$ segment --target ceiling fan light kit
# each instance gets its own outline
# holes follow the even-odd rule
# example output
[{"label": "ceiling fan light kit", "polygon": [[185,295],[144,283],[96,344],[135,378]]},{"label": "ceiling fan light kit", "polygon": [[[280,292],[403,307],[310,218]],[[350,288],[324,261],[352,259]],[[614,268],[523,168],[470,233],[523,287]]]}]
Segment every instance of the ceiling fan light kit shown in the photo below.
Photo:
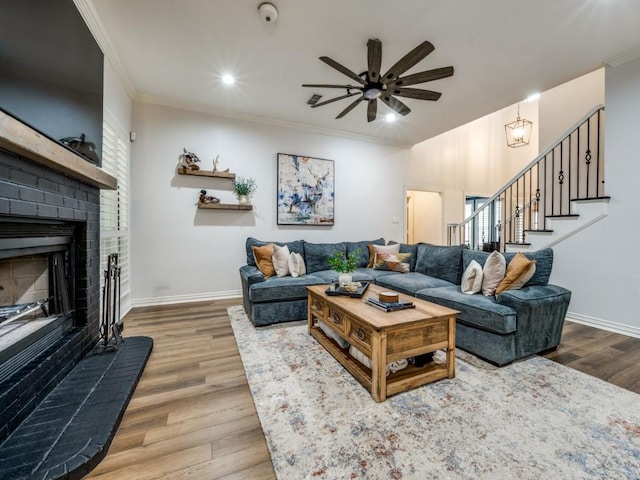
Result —
[{"label": "ceiling fan light kit", "polygon": [[360,96],[356,99],[337,115],[336,119],[342,118],[363,101],[367,101],[367,119],[370,123],[377,118],[377,101],[380,100],[392,110],[401,115],[405,116],[411,111],[409,107],[395,97],[397,96],[414,99],[436,101],[440,98],[441,93],[432,91],[405,87],[452,76],[454,72],[453,66],[443,67],[400,77],[407,71],[417,64],[434,50],[434,46],[428,41],[423,42],[404,56],[381,76],[382,45],[379,39],[370,39],[367,43],[368,53],[367,57],[368,69],[362,73],[357,74],[329,57],[323,56],[319,59],[354,81],[357,85],[313,84],[303,84],[302,87],[321,88],[334,88],[346,90],[346,94],[321,102],[313,104],[311,108],[319,107],[354,96]]}]

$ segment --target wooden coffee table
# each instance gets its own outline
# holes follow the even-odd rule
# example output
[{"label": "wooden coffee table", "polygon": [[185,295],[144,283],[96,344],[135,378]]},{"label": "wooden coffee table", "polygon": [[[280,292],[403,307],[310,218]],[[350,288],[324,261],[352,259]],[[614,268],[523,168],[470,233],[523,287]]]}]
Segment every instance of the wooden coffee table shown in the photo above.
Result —
[{"label": "wooden coffee table", "polygon": [[[325,295],[327,285],[308,286],[308,332],[346,368],[369,391],[376,402],[382,402],[389,396],[444,378],[453,378],[455,374],[455,322],[458,311],[412,297],[400,294],[400,299],[413,301],[417,308],[391,312],[385,312],[366,303],[366,298],[370,296],[377,298],[380,291],[390,291],[375,285],[370,285],[362,298]],[[386,377],[386,366],[390,362],[440,350],[447,352],[445,364],[431,362],[422,367],[410,366]],[[317,326],[320,321],[326,324],[343,339],[369,357],[372,365],[370,369],[349,355],[348,348],[343,349]]]}]

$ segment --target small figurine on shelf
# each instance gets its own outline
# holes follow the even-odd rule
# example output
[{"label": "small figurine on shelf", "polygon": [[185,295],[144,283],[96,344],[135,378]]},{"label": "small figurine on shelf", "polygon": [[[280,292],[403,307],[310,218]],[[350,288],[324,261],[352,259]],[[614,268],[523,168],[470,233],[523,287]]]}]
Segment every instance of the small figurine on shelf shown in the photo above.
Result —
[{"label": "small figurine on shelf", "polygon": [[[219,156],[221,155],[217,155],[213,160],[213,173],[218,172]],[[229,172],[229,168],[228,168],[221,172],[227,173]]]},{"label": "small figurine on shelf", "polygon": [[207,191],[203,189],[200,191],[199,202],[203,204],[219,203],[220,199],[214,196],[211,196],[207,195]]},{"label": "small figurine on shelf", "polygon": [[187,151],[186,148],[183,148],[183,153],[181,156],[181,166],[188,170],[200,170],[199,166],[195,164],[201,161],[196,154],[192,152]]}]

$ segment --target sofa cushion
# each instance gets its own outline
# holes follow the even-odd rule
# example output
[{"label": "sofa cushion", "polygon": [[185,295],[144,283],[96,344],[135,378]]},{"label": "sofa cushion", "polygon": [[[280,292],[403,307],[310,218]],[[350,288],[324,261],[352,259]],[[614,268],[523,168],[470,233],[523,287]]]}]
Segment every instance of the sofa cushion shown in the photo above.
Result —
[{"label": "sofa cushion", "polygon": [[337,252],[341,252],[346,254],[346,242],[334,243],[312,243],[304,241],[304,255],[307,273],[312,273],[325,270],[331,270],[327,258]]},{"label": "sofa cushion", "polygon": [[506,266],[506,261],[503,255],[498,251],[493,251],[486,260],[483,267],[482,286],[482,293],[486,296],[492,296],[494,295],[499,284],[501,283],[505,276]]},{"label": "sofa cushion", "polygon": [[291,276],[295,278],[306,274],[306,267],[304,263],[304,260],[300,254],[295,252],[291,252],[288,261],[288,266]]},{"label": "sofa cushion", "polygon": [[469,265],[465,270],[462,277],[461,284],[461,291],[466,294],[474,294],[479,293],[482,287],[482,282],[483,274],[482,267],[477,261],[472,261]]},{"label": "sofa cushion", "polygon": [[[410,244],[400,243],[399,253],[411,253],[411,258],[409,264],[409,268],[411,272],[415,271],[416,262],[418,253],[418,244]],[[389,246],[398,242],[393,241],[389,241]]]},{"label": "sofa cushion", "polygon": [[440,279],[415,272],[411,272],[404,274],[398,274],[390,276],[384,276],[375,280],[378,285],[410,295],[415,295],[416,292],[425,289],[440,287],[453,286],[453,283]]},{"label": "sofa cushion", "polygon": [[384,245],[385,243],[384,238],[380,238],[375,240],[370,241],[346,242],[346,254],[348,255],[353,252],[359,250],[359,256],[360,260],[358,264],[358,268],[365,268],[369,264],[370,258],[369,252],[368,245]]},{"label": "sofa cushion", "polygon": [[276,275],[280,277],[289,275],[290,273],[289,265],[288,265],[290,254],[288,247],[286,245],[284,246],[273,245],[273,249],[272,260],[273,265]]},{"label": "sofa cushion", "polygon": [[264,276],[268,278],[276,274],[272,259],[273,249],[273,245],[271,244],[260,246],[253,246],[252,248],[254,256],[255,263]]},{"label": "sofa cushion", "polygon": [[504,291],[514,289],[514,290],[522,288],[532,277],[534,275],[536,268],[535,260],[528,260],[522,253],[518,252],[506,268],[505,276],[496,289],[495,294],[497,295]]},{"label": "sofa cushion", "polygon": [[327,283],[321,278],[310,275],[305,275],[295,278],[290,276],[284,277],[271,277],[262,282],[251,285],[248,293],[250,301],[255,303],[279,301],[302,299],[307,299],[307,293],[306,286],[317,285]]},{"label": "sofa cushion", "polygon": [[252,237],[248,237],[245,245],[247,261],[247,265],[255,266],[256,264],[254,259],[252,247],[255,246],[263,246],[269,244],[275,244],[281,246],[287,245],[290,252],[295,252],[300,254],[304,256],[304,241],[300,240],[288,242],[279,242],[261,241],[256,239]]},{"label": "sofa cushion", "polygon": [[[536,260],[536,270],[533,276],[524,286],[543,285],[548,284],[553,264],[553,251],[550,247],[541,250],[530,252],[524,252],[524,255],[530,260]],[[463,249],[463,268],[467,268],[472,259],[483,265],[490,254],[482,251]],[[504,253],[507,266],[517,253]]]},{"label": "sofa cushion", "polygon": [[460,312],[457,317],[458,321],[492,332],[502,334],[508,334],[516,331],[516,312],[511,308],[505,305],[498,304],[493,296],[475,295],[467,295],[462,293],[459,286],[449,286],[451,287],[429,288],[417,291],[415,297],[454,309]]},{"label": "sofa cushion", "polygon": [[402,273],[409,273],[410,269],[411,253],[399,253],[395,254],[385,253],[376,254],[376,259],[374,269],[379,270],[383,270],[394,271]]},{"label": "sofa cushion", "polygon": [[426,244],[419,244],[417,249],[418,253],[415,267],[415,271],[421,273],[447,281],[457,285],[460,284],[463,271],[462,264],[462,251],[467,247],[463,246],[441,246]]}]

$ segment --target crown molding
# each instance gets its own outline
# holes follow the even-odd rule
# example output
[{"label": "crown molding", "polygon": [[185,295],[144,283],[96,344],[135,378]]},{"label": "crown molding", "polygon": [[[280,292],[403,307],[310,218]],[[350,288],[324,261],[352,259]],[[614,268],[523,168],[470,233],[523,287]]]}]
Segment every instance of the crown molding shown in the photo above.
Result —
[{"label": "crown molding", "polygon": [[613,67],[617,67],[624,64],[640,58],[640,45],[639,45],[631,49],[616,55],[604,61],[605,65]]},{"label": "crown molding", "polygon": [[127,73],[125,68],[108,35],[91,0],[74,0],[75,5],[102,51],[120,77],[127,92],[131,98],[135,98],[137,93]]},{"label": "crown molding", "polygon": [[250,122],[313,133],[349,139],[353,140],[406,149],[412,148],[413,144],[389,139],[351,133],[333,129],[318,127],[302,123],[283,120],[262,116],[227,110],[223,110],[208,106],[175,101],[161,97],[139,94],[133,98],[137,102],[179,109]]}]

